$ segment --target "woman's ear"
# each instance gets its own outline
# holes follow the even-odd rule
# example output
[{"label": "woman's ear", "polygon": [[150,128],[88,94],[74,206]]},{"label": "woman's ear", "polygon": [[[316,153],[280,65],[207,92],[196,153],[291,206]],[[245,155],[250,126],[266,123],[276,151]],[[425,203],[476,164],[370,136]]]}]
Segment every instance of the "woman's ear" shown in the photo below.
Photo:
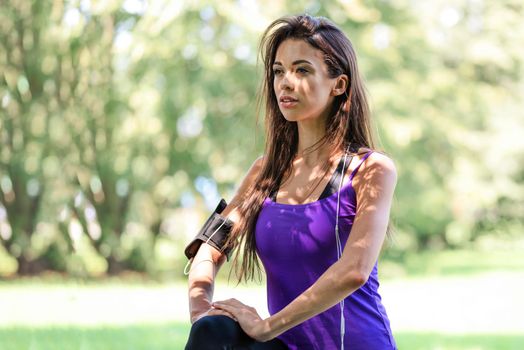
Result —
[{"label": "woman's ear", "polygon": [[334,87],[332,91],[332,94],[336,96],[344,94],[347,88],[348,84],[348,78],[346,74],[342,74],[335,79],[337,79]]}]

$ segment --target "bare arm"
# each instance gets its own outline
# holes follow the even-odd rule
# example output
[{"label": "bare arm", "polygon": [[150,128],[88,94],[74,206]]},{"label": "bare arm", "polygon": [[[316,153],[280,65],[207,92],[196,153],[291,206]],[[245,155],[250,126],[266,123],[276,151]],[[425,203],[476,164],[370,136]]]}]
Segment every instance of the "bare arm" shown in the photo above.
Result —
[{"label": "bare arm", "polygon": [[[189,304],[191,323],[193,323],[201,317],[206,315],[211,308],[211,303],[213,298],[214,286],[214,280],[220,268],[226,260],[226,255],[208,244],[202,243],[195,256],[193,261],[188,280],[188,288]],[[228,216],[231,221],[235,222],[239,219],[237,209],[242,200],[250,184],[253,183],[259,172],[262,164],[262,157],[259,157],[253,164],[241,183],[234,197],[221,214],[223,216]],[[227,312],[223,312],[231,317],[233,316]]]},{"label": "bare arm", "polygon": [[193,323],[210,309],[213,296],[214,286],[214,279],[225,259],[225,254],[219,251],[206,243],[202,243],[193,261],[188,280],[189,291],[188,292],[191,324]]},{"label": "bare arm", "polygon": [[244,330],[252,337],[260,341],[267,341],[279,335],[285,331],[322,312],[333,306],[362,286],[366,282],[379,255],[385,236],[396,179],[396,172],[393,162],[385,156],[375,153],[362,166],[359,173],[359,180],[354,183],[357,194],[357,212],[351,232],[340,259],[324,272],[314,284],[279,312],[264,320],[259,318],[255,310],[234,299],[212,304],[217,308],[230,312],[237,318]]}]

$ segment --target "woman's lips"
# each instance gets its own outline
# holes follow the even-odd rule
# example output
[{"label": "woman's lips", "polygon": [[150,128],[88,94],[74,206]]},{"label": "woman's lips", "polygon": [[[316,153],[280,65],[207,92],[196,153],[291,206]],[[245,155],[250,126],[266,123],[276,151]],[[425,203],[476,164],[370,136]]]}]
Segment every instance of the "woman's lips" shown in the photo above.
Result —
[{"label": "woman's lips", "polygon": [[281,101],[279,102],[282,107],[285,108],[291,108],[297,105],[298,103],[298,101],[296,100],[292,101]]}]

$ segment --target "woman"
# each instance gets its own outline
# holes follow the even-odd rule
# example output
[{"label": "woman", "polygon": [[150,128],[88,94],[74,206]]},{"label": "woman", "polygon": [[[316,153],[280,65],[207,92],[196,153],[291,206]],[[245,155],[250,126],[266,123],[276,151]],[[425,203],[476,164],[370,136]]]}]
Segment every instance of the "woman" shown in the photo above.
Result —
[{"label": "woman", "polygon": [[[212,235],[223,229],[219,227],[197,248],[189,277],[189,292],[192,327],[186,349],[348,349],[355,350],[396,349],[388,318],[378,293],[377,260],[386,234],[396,178],[395,166],[390,158],[374,150],[367,102],[353,47],[342,31],[326,18],[300,15],[280,18],[272,23],[264,33],[261,42],[261,51],[265,69],[265,79],[262,89],[266,110],[267,143],[264,156],[257,159],[252,165],[231,202],[221,213],[222,225],[227,222],[227,241],[222,245],[208,244]],[[262,319],[254,309],[234,299],[212,302],[214,277],[231,250],[237,247],[233,262],[239,280],[252,278],[259,267],[256,256],[262,261],[267,279],[267,294],[270,317]]]}]

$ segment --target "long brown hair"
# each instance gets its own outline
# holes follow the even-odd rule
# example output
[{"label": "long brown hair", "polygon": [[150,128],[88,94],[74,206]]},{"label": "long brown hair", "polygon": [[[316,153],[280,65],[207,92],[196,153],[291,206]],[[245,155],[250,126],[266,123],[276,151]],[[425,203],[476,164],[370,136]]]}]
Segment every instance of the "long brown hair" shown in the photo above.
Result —
[{"label": "long brown hair", "polygon": [[345,93],[335,97],[333,104],[326,123],[326,132],[323,138],[313,145],[329,144],[331,149],[342,150],[351,144],[375,149],[373,133],[370,124],[370,114],[364,85],[358,69],[356,53],[349,39],[334,23],[323,17],[314,17],[303,13],[303,15],[281,17],[270,24],[263,34],[259,46],[260,57],[264,65],[264,78],[261,85],[257,101],[258,111],[265,103],[265,119],[266,139],[265,150],[261,168],[257,178],[247,191],[238,207],[239,219],[235,224],[226,243],[226,247],[237,247],[232,263],[239,283],[243,280],[253,279],[256,270],[260,274],[260,267],[256,252],[255,225],[263,202],[273,190],[277,189],[282,180],[288,175],[297,152],[298,140],[297,122],[288,122],[281,113],[273,87],[274,74],[272,68],[279,45],[286,39],[298,39],[303,40],[324,53],[324,61],[328,68],[329,77],[334,78],[344,74],[348,76],[349,82]]}]

